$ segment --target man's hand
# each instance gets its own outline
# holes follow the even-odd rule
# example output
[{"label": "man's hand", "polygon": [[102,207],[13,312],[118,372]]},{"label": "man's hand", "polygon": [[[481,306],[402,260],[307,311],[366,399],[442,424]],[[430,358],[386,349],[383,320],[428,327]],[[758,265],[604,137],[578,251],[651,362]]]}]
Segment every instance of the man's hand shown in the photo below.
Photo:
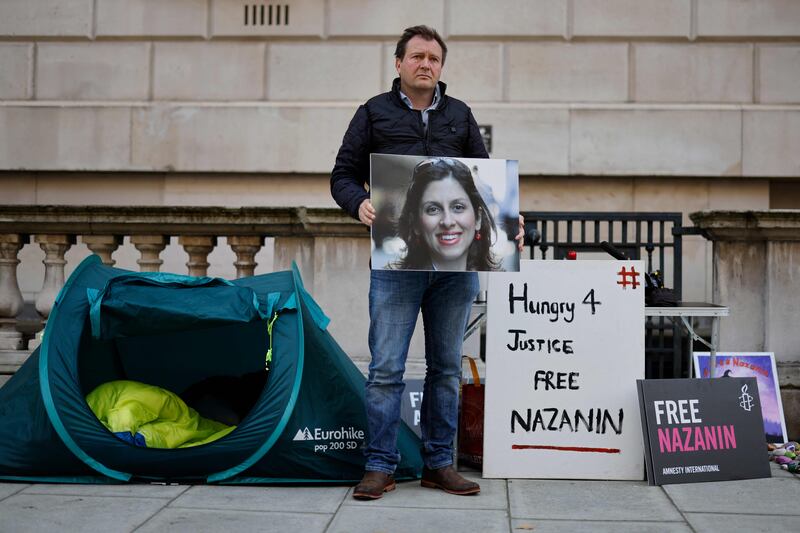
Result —
[{"label": "man's hand", "polygon": [[360,204],[358,212],[359,220],[367,226],[371,227],[376,217],[376,212],[374,208],[371,203],[370,199],[366,199]]},{"label": "man's hand", "polygon": [[522,253],[524,246],[524,219],[522,215],[519,215],[519,232],[515,238],[517,241],[518,250]]}]

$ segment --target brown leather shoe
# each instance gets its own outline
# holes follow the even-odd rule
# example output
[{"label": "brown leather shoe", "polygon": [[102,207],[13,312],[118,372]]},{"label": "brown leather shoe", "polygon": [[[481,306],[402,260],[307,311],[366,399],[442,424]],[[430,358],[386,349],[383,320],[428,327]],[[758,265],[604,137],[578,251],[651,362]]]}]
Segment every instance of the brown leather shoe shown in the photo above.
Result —
[{"label": "brown leather shoe", "polygon": [[455,470],[452,465],[450,465],[437,469],[429,469],[424,466],[421,481],[421,486],[428,488],[437,488],[449,493],[457,495],[471,495],[478,494],[481,490],[479,484],[466,479]]},{"label": "brown leather shoe", "polygon": [[388,492],[397,488],[393,477],[382,472],[372,471],[367,471],[360,482],[355,488],[353,494],[353,499],[364,500],[373,500],[381,498],[384,492]]}]

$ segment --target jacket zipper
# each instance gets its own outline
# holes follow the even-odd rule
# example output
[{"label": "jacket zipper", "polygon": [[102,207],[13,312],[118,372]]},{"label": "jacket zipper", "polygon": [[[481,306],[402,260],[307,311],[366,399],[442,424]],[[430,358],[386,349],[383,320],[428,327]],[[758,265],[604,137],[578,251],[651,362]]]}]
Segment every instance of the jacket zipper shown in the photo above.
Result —
[{"label": "jacket zipper", "polygon": [[[431,109],[428,113],[428,125],[427,129],[424,129],[425,135],[425,143],[424,141],[426,155],[431,156],[430,149],[430,136],[431,126],[432,114],[437,110]],[[423,126],[424,128],[424,123]]]},{"label": "jacket zipper", "polygon": [[418,120],[418,124],[421,129],[423,133],[422,138],[424,147],[425,155],[429,155],[428,138],[427,131],[425,127],[424,123],[422,119],[422,110],[411,109],[409,110],[417,115]]}]

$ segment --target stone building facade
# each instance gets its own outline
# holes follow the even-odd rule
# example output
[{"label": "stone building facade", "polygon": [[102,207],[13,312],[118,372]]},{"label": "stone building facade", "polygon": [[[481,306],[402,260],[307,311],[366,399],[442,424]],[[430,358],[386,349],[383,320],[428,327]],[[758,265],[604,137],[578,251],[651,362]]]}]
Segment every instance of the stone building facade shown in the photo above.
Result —
[{"label": "stone building facade", "polygon": [[[520,160],[522,210],[552,211],[677,211],[685,214],[706,209],[800,208],[800,2],[791,0],[381,0],[1,0],[0,5],[0,204],[332,207],[327,179],[343,133],[358,103],[388,88],[395,74],[392,59],[396,38],[406,26],[424,23],[442,30],[450,48],[443,76],[450,93],[470,103],[479,124],[491,127],[491,155]],[[711,245],[698,235],[684,240],[684,297],[711,300]],[[30,301],[41,288],[41,249],[30,243],[20,252],[22,292]],[[352,276],[338,288],[363,295],[367,267],[362,254],[348,254]],[[351,312],[363,319],[344,347],[362,353],[367,299],[348,312],[331,297],[332,314]],[[210,257],[210,274],[232,276],[231,253],[222,240]],[[164,269],[185,272],[186,254],[175,244],[164,251]],[[260,270],[270,270],[276,262],[269,241],[259,256]],[[127,247],[117,251],[118,265],[135,268],[135,250]],[[89,251],[80,242],[67,253],[68,268]],[[342,254],[333,248],[313,253]]]}]

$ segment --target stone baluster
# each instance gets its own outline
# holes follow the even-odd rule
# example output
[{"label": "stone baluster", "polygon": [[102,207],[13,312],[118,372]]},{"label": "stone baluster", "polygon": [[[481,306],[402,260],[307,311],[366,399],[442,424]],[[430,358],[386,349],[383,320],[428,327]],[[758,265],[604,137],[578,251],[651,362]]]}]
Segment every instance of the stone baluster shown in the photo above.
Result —
[{"label": "stone baluster", "polygon": [[18,350],[23,348],[22,334],[16,330],[16,317],[22,310],[24,302],[17,280],[18,253],[22,247],[29,239],[28,235],[12,234],[0,235],[0,349],[9,350]]},{"label": "stone baluster", "polygon": [[217,238],[210,236],[179,236],[179,243],[184,249],[189,256],[189,260],[186,264],[189,276],[206,276],[209,265],[207,258],[217,243]]},{"label": "stone baluster", "polygon": [[236,279],[254,275],[255,267],[259,264],[255,262],[255,256],[263,246],[265,240],[263,236],[254,236],[236,235],[234,236],[229,236],[227,240],[231,248],[236,255],[236,261],[233,263],[236,268]]},{"label": "stone baluster", "polygon": [[116,235],[84,235],[82,238],[83,243],[95,254],[99,256],[104,265],[113,266],[117,262],[112,259],[112,255],[117,249],[122,242],[122,236]]},{"label": "stone baluster", "polygon": [[141,258],[137,260],[141,272],[158,272],[163,262],[159,257],[161,252],[164,250],[169,242],[169,237],[162,235],[132,235],[130,241],[141,254]]},{"label": "stone baluster", "polygon": [[35,301],[35,308],[43,318],[46,323],[57,296],[65,282],[64,268],[66,264],[65,253],[76,241],[74,235],[56,234],[46,234],[44,235],[35,235],[34,241],[39,244],[45,254],[43,262],[45,266],[45,273],[43,286]]}]

